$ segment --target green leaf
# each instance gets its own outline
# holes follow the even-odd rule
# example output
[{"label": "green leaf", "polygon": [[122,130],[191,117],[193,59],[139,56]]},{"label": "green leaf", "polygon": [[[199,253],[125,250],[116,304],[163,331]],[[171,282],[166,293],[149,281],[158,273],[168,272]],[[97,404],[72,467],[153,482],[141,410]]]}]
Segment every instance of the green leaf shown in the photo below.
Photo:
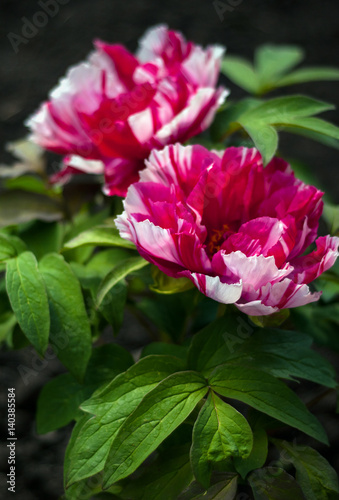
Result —
[{"label": "green leaf", "polygon": [[174,356],[186,361],[187,357],[187,347],[185,346],[175,344],[171,344],[163,342],[153,342],[144,347],[141,354],[141,358],[145,357],[149,355],[167,355]]},{"label": "green leaf", "polygon": [[244,479],[250,471],[261,467],[265,464],[267,456],[268,450],[268,441],[266,431],[262,428],[258,427],[253,429],[253,447],[250,454],[247,458],[243,458],[235,457],[233,461],[236,469]]},{"label": "green leaf", "polygon": [[228,358],[230,359],[237,360],[238,363],[243,362],[255,368],[265,371],[277,377],[289,379],[293,376],[302,378],[308,380],[330,387],[336,387],[336,374],[334,368],[328,361],[315,351],[311,349],[312,338],[308,335],[295,331],[272,329],[262,329],[254,333],[250,339],[240,345],[236,352]]},{"label": "green leaf", "polygon": [[186,419],[206,393],[208,389],[205,379],[199,374],[195,372],[181,372],[171,375],[157,385],[152,391],[147,394],[134,412],[129,416],[120,429],[113,443],[105,466],[103,487],[107,487],[132,473],[159,445],[168,436]]},{"label": "green leaf", "polygon": [[136,408],[144,396],[162,380],[174,372],[182,369],[182,363],[179,359],[168,356],[149,356],[141,360],[126,371],[117,376],[110,384],[95,393],[92,398],[82,404],[82,409],[86,412],[96,415],[86,420],[80,431],[69,453],[69,460],[66,472],[66,482],[68,486],[75,482],[95,474],[103,469],[111,445],[119,429],[127,418]]},{"label": "green leaf", "polygon": [[303,129],[330,137],[334,139],[339,140],[339,127],[333,124],[318,118],[310,117],[293,118],[288,121],[289,131],[291,131],[291,127],[295,127]]},{"label": "green leaf", "polygon": [[266,124],[254,121],[247,123],[243,121],[242,125],[253,141],[255,146],[260,152],[263,158],[263,161],[266,166],[269,162],[274,156],[278,146],[278,136],[277,132],[274,127]]},{"label": "green leaf", "polygon": [[173,294],[182,292],[190,289],[194,287],[193,283],[187,278],[173,278],[168,276],[159,270],[156,266],[152,266],[152,270],[151,272],[154,283],[150,287],[151,290],[157,293],[164,294]]},{"label": "green leaf", "polygon": [[313,437],[324,443],[328,444],[327,435],[317,419],[308,411],[306,407],[293,392],[284,383],[268,374],[244,365],[230,363],[218,367],[213,373],[209,381],[211,388],[216,392],[226,397],[237,399],[270,416],[300,430],[308,435]]},{"label": "green leaf", "polygon": [[19,238],[15,236],[6,234],[3,231],[0,235],[0,262],[5,261],[9,259],[18,255],[23,252],[27,249],[25,243]]},{"label": "green leaf", "polygon": [[211,391],[207,400],[200,412],[193,429],[193,439],[191,451],[191,461],[194,474],[196,478],[201,484],[207,488],[209,487],[211,471],[213,463],[220,462],[230,457],[239,457],[244,458],[248,457],[251,451],[253,443],[252,431],[246,419],[236,410],[231,406],[223,401]]},{"label": "green leaf", "polygon": [[186,488],[193,478],[189,457],[189,444],[178,447],[174,447],[166,451],[166,456],[161,456],[154,462],[150,466],[145,473],[135,480],[128,479],[127,487],[123,489],[122,498],[137,500],[177,500],[178,496],[182,490]]},{"label": "green leaf", "polygon": [[325,203],[324,205],[323,214],[322,214],[325,219],[326,223],[328,224],[329,228],[331,234],[334,235],[339,231],[339,205],[333,205],[329,203]]},{"label": "green leaf", "polygon": [[280,124],[289,123],[291,119],[303,118],[329,110],[334,109],[334,105],[301,95],[294,95],[275,98],[263,102],[257,106],[247,111],[241,116],[241,120],[238,122],[247,122],[255,120],[259,120],[261,123],[272,124]]},{"label": "green leaf", "polygon": [[231,56],[226,56],[222,63],[221,70],[229,79],[242,88],[251,93],[256,94],[259,88],[259,81],[258,76],[255,71],[251,63],[244,59],[239,57]]},{"label": "green leaf", "polygon": [[249,316],[252,322],[256,325],[262,328],[267,327],[272,327],[272,328],[281,326],[289,317],[290,313],[289,309],[281,309],[281,310],[269,315],[263,316]]},{"label": "green leaf", "polygon": [[214,483],[207,491],[203,490],[201,486],[195,482],[192,483],[189,488],[178,497],[178,500],[233,500],[236,498],[237,490],[237,486],[238,476],[232,474],[228,474],[228,478],[221,481],[220,480]]},{"label": "green leaf", "polygon": [[18,224],[35,220],[54,221],[61,220],[64,216],[62,207],[59,201],[49,197],[27,191],[17,190],[11,190],[1,193],[0,201],[0,227]]},{"label": "green leaf", "polygon": [[295,95],[295,96],[280,97],[266,101],[246,111],[236,120],[248,133],[261,153],[266,165],[274,155],[278,144],[278,136],[273,126],[286,127],[291,131],[291,127],[296,127],[305,129],[335,138],[339,138],[339,128],[334,125],[311,116],[330,109],[334,109],[332,105],[308,97]]},{"label": "green leaf", "polygon": [[40,354],[44,353],[47,347],[50,327],[50,319],[47,295],[43,279],[38,269],[37,262],[34,256],[31,252],[25,252],[13,259],[7,261],[6,284],[7,291],[10,302],[19,324],[23,332]]},{"label": "green leaf", "polygon": [[10,241],[10,238],[3,234],[0,234],[0,261],[5,261],[17,255],[16,249],[15,248]]},{"label": "green leaf", "polygon": [[106,275],[99,287],[97,295],[97,307],[99,308],[105,298],[107,294],[117,283],[128,275],[137,270],[141,269],[150,263],[141,257],[133,257],[120,262],[120,263],[115,266],[111,272]]},{"label": "green leaf", "polygon": [[[50,338],[59,359],[74,376],[80,380],[83,378],[91,353],[92,342],[91,331],[79,282],[69,266],[64,260],[62,256],[55,254],[48,254],[41,261],[39,267],[45,283],[48,297],[51,321]],[[60,348],[55,344],[60,336],[65,340],[63,348]]]},{"label": "green leaf", "polygon": [[63,251],[72,249],[84,246],[115,246],[119,247],[135,249],[135,245],[127,240],[120,237],[119,232],[115,227],[111,227],[106,225],[102,225],[90,229],[83,232],[78,235],[69,241],[64,244]]},{"label": "green leaf", "polygon": [[294,46],[273,45],[268,44],[260,47],[256,50],[255,57],[255,64],[256,70],[259,76],[261,88],[266,85],[270,87],[274,86],[277,79],[280,76],[284,74],[304,59],[304,52],[300,47]]},{"label": "green leaf", "polygon": [[296,478],[305,495],[308,500],[327,500],[334,498],[334,494],[339,494],[338,476],[335,471],[330,465],[325,458],[320,455],[317,451],[307,446],[299,446],[293,443],[288,443],[287,441],[273,440],[273,442],[281,452],[285,462],[290,461],[296,469]]},{"label": "green leaf", "polygon": [[122,325],[124,316],[124,309],[127,297],[127,286],[125,280],[121,280],[115,284],[114,287],[109,290],[105,296],[105,298],[98,309],[108,322],[112,325],[114,334],[117,335]]},{"label": "green leaf", "polygon": [[249,477],[249,482],[252,488],[255,500],[285,500],[288,498],[295,500],[305,500],[305,498],[300,487],[295,479],[281,468],[271,467],[266,467],[266,468],[255,470]]},{"label": "green leaf", "polygon": [[38,398],[36,422],[37,422],[37,433],[44,434],[62,427],[66,425],[74,419],[75,419],[79,412],[79,405],[87,398],[88,398],[93,390],[93,388],[84,386],[77,382],[71,374],[66,373],[58,376],[45,384]]},{"label": "green leaf", "polygon": [[104,278],[107,273],[116,265],[120,262],[128,258],[133,256],[134,252],[132,250],[123,248],[115,247],[116,248],[105,249],[95,253],[93,257],[89,261],[86,265],[86,268],[91,271],[95,271],[101,278]]},{"label": "green leaf", "polygon": [[339,69],[332,67],[305,67],[297,70],[285,76],[277,81],[275,86],[278,87],[308,82],[312,81],[331,80],[339,80]]},{"label": "green leaf", "polygon": [[216,320],[196,334],[193,338],[188,355],[188,365],[189,369],[195,370],[203,373],[207,375],[215,368],[224,363],[244,342],[248,338],[253,334],[254,330],[253,326],[249,322],[248,317],[240,314],[234,315],[229,314]]}]

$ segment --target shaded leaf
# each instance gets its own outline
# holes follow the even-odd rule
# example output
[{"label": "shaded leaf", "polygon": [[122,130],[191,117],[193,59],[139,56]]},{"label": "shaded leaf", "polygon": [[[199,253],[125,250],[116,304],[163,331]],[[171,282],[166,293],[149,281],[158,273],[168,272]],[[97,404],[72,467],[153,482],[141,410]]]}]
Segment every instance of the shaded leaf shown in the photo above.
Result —
[{"label": "shaded leaf", "polygon": [[295,500],[306,500],[299,485],[295,479],[281,468],[271,467],[267,467],[253,472],[250,476],[248,480],[252,488],[255,500],[285,500],[288,498]]},{"label": "shaded leaf", "polygon": [[234,500],[236,496],[237,492],[237,486],[238,476],[233,474],[229,474],[227,479],[216,481],[208,490],[204,490],[200,485],[195,482],[192,483],[189,488],[178,497],[178,500]]},{"label": "shaded leaf", "polygon": [[339,494],[338,476],[335,471],[330,465],[325,458],[320,455],[317,451],[307,446],[299,446],[293,443],[288,443],[287,441],[273,440],[274,444],[280,449],[284,457],[284,461],[289,460],[296,469],[296,478],[305,495],[308,500],[330,500],[335,494]]},{"label": "shaded leaf", "polygon": [[101,283],[98,290],[96,303],[98,308],[100,307],[108,292],[119,282],[128,275],[137,270],[141,269],[150,263],[143,258],[138,256],[139,257],[132,257],[121,262],[114,267],[110,273],[108,273]]},{"label": "shaded leaf", "polygon": [[177,500],[178,496],[184,488],[186,488],[193,478],[189,457],[189,445],[184,445],[180,447],[174,447],[166,452],[166,456],[161,456],[147,469],[145,473],[135,480],[128,479],[127,485],[123,490],[121,494],[122,498],[137,500]]}]

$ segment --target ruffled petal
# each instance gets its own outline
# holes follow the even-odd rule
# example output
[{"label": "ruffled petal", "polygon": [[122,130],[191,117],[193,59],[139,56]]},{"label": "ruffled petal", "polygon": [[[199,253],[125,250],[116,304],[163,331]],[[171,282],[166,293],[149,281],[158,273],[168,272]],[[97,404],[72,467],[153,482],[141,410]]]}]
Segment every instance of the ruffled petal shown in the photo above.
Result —
[{"label": "ruffled petal", "polygon": [[291,275],[292,279],[297,283],[305,283],[307,284],[314,280],[327,270],[333,266],[339,254],[338,249],[339,241],[339,237],[324,236],[326,237],[319,237],[316,241],[317,249],[309,254],[295,258],[291,262],[294,268],[294,269]]}]

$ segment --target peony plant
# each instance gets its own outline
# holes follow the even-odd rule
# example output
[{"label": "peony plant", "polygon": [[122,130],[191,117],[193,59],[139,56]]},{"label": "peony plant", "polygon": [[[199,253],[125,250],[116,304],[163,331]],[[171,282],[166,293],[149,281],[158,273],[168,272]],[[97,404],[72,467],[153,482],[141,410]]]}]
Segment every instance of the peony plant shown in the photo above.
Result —
[{"label": "peony plant", "polygon": [[[45,364],[55,356],[64,367],[42,388],[37,404],[36,428],[41,435],[73,424],[64,464],[64,499],[161,500],[256,499],[330,500],[339,496],[338,477],[327,451],[334,434],[324,417],[320,423],[317,404],[321,399],[335,413],[333,398],[338,391],[337,374],[327,355],[338,356],[339,274],[337,262],[339,242],[339,210],[319,188],[310,167],[302,168],[296,158],[283,159],[278,142],[280,129],[339,147],[339,127],[315,116],[332,106],[307,96],[289,94],[267,99],[264,94],[285,86],[310,81],[339,79],[339,70],[332,68],[296,68],[304,56],[299,47],[265,45],[256,51],[255,64],[225,53],[220,45],[203,48],[163,25],[150,29],[141,40],[135,56],[122,46],[98,41],[88,60],[72,68],[28,122],[30,140],[10,145],[19,162],[0,169],[0,264],[1,268],[0,335],[5,350],[33,346]],[[222,71],[226,87],[236,84],[250,94],[235,102],[218,79]],[[38,374],[35,366],[18,365],[18,371],[25,386]],[[60,155],[57,171],[52,172],[43,150]]]}]

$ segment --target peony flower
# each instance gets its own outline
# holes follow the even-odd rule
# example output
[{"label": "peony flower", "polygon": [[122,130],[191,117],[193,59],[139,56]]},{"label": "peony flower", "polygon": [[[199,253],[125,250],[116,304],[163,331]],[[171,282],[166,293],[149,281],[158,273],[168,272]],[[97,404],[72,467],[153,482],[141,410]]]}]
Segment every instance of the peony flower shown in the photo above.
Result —
[{"label": "peony flower", "polygon": [[105,173],[105,192],[110,195],[116,194],[124,196],[130,184],[138,180],[138,173],[144,166],[144,162],[152,149],[162,149],[164,145],[179,141],[183,142],[207,128],[211,123],[217,109],[223,102],[228,92],[221,87],[216,88],[220,65],[224,49],[219,46],[212,46],[204,50],[199,46],[185,40],[180,33],[168,30],[166,26],[158,26],[148,31],[141,40],[139,49],[135,57],[120,45],[111,45],[101,41],[94,42],[96,49],[85,62],[71,68],[66,76],[50,94],[50,98],[26,123],[32,131],[31,139],[46,149],[65,155],[65,168],[54,176],[52,181],[66,180],[71,174],[82,172]]},{"label": "peony flower", "polygon": [[[115,221],[122,237],[135,243],[140,254],[170,277],[188,277],[201,292],[215,300],[227,304],[234,303],[240,310],[250,315],[267,315],[284,308],[296,307],[318,300],[322,292],[311,293],[308,284],[333,265],[338,255],[339,238],[327,236],[316,238],[319,220],[323,206],[321,191],[296,179],[289,165],[283,159],[275,158],[264,169],[260,153],[255,149],[230,147],[223,153],[211,152],[200,146],[184,146],[177,144],[152,153],[140,175],[140,181],[130,186],[124,204],[125,211]],[[316,249],[304,255],[305,250],[315,241]]]}]

